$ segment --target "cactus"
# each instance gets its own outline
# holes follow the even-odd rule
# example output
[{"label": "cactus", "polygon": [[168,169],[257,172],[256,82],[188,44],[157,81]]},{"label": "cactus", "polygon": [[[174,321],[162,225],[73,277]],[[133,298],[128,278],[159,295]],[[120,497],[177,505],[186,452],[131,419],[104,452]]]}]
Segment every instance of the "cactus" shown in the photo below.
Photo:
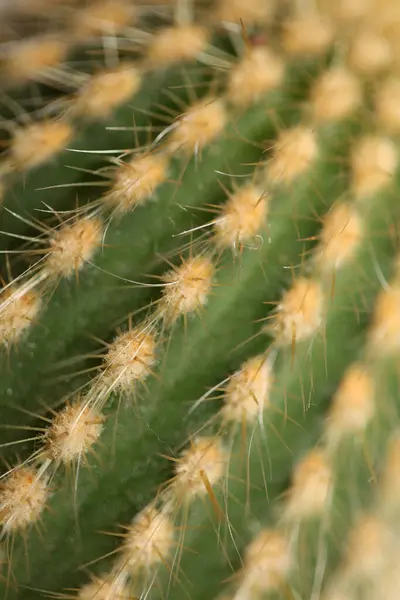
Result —
[{"label": "cactus", "polygon": [[309,3],[239,0],[145,2],[94,0],[83,7],[72,1],[22,0],[5,11],[1,64],[4,155],[0,157],[2,289],[0,299],[1,376],[0,380],[1,440],[4,468],[0,480],[2,548],[2,598],[43,597],[89,600],[182,597],[244,600],[270,598],[342,600],[398,598],[398,552],[399,455],[397,354],[399,350],[398,151],[400,82],[397,76],[399,13],[395,3],[363,0]]}]

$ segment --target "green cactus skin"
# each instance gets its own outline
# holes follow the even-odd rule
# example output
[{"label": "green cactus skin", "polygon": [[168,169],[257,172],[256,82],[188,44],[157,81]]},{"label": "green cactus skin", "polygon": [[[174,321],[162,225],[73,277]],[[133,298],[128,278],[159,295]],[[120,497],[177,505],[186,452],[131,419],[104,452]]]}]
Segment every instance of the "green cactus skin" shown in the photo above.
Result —
[{"label": "green cactus skin", "polygon": [[[2,597],[6,598],[79,597],[78,588],[88,582],[88,572],[100,576],[111,569],[120,539],[114,535],[154,499],[173,474],[173,464],[164,457],[177,457],[196,435],[218,435],[229,452],[229,467],[222,481],[206,494],[173,512],[176,535],[184,538],[178,570],[170,557],[162,562],[149,598],[218,598],[221,593],[242,600],[238,588],[245,547],[262,527],[279,527],[294,543],[294,565],[285,584],[264,597],[316,600],[340,570],[347,534],[362,512],[376,506],[376,487],[384,462],[384,447],[396,428],[398,387],[395,357],[386,358],[370,343],[375,301],[395,270],[396,246],[390,232],[396,230],[399,213],[397,199],[398,169],[389,184],[366,198],[355,197],[350,158],[352,147],[361,136],[377,131],[366,107],[370,101],[368,86],[363,107],[339,122],[321,126],[310,119],[309,96],[314,81],[332,60],[328,50],[321,59],[289,60],[283,85],[244,110],[228,106],[228,125],[197,157],[188,158],[176,151],[170,160],[168,180],[157,189],[153,200],[107,223],[105,243],[74,278],[60,281],[53,293],[43,295],[44,308],[24,336],[1,356],[0,401],[2,420],[2,455],[8,467],[18,465],[40,447],[40,438],[32,442],[43,417],[49,418],[81,388],[90,394],[101,362],[100,340],[110,344],[118,327],[126,331],[130,317],[135,327],[154,314],[160,294],[159,277],[181,258],[200,252],[204,241],[196,242],[197,233],[215,216],[208,208],[223,205],[232,186],[253,180],[254,167],[270,195],[266,227],[262,231],[263,243],[239,252],[213,252],[217,273],[211,295],[199,315],[164,330],[160,319],[155,328],[160,334],[155,372],[129,396],[113,391],[105,401],[106,426],[92,457],[76,471],[59,468],[51,482],[51,495],[37,532],[33,526],[25,536],[3,536],[5,552],[13,555],[3,566]],[[59,213],[83,206],[99,199],[106,188],[96,187],[93,172],[110,164],[106,154],[72,152],[66,149],[46,163],[24,173],[8,173],[4,178],[6,191],[0,216],[4,274],[21,275],[26,267],[25,237],[37,236],[31,220],[48,221],[43,202]],[[328,457],[333,479],[331,505],[320,515],[287,523],[284,518],[287,493],[294,467],[314,446],[324,448],[327,407],[349,365],[361,359],[369,366],[376,386],[377,410],[361,439],[349,435]],[[145,74],[140,91],[102,122],[74,120],[74,129],[80,132],[67,147],[77,150],[109,150],[127,148],[152,142],[175,104],[165,92],[166,88],[188,107],[192,92],[199,99],[206,95],[215,75],[212,69],[191,63]],[[272,362],[273,382],[261,425],[237,424],[236,430],[221,427],[221,399],[195,403],[211,388],[218,388],[251,357],[262,353]],[[303,275],[320,284],[324,298],[322,325],[305,338],[285,343],[262,330],[293,280]],[[364,230],[354,258],[324,278],[313,260],[323,217],[344,198],[357,208]],[[267,183],[271,140],[298,123],[313,128],[319,152],[304,173],[291,182]],[[131,592],[135,597],[147,590],[150,581],[134,582]],[[224,77],[217,73],[217,97],[224,97]],[[132,114],[138,131],[136,143],[132,129]],[[2,506],[2,526],[7,517]]]}]

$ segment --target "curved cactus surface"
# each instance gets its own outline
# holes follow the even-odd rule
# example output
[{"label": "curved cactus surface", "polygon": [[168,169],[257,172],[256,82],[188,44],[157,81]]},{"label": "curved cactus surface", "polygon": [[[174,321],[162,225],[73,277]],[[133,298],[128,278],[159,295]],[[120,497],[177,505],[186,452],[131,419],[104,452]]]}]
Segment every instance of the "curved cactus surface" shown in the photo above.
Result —
[{"label": "curved cactus surface", "polygon": [[[66,1],[36,0],[31,6],[22,1],[6,14],[1,54],[3,154],[0,158],[1,233],[0,364],[1,447],[4,467],[0,480],[0,514],[2,537],[1,596],[8,599],[49,597],[98,600],[175,598],[331,600],[394,600],[400,591],[398,556],[399,455],[398,450],[398,366],[400,319],[398,232],[398,150],[400,85],[397,78],[399,13],[389,0],[381,8],[365,1],[305,7],[289,1],[282,7],[272,0],[143,2],[94,0],[80,7]],[[42,19],[32,16],[33,4],[43,11]]]}]

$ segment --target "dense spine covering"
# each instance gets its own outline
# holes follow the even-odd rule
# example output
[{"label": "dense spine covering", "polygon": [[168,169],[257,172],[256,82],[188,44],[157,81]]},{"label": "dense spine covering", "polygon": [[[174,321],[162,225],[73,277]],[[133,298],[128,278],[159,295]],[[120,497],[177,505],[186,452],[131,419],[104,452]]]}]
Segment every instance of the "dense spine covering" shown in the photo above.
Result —
[{"label": "dense spine covering", "polygon": [[267,597],[337,600],[396,600],[399,592],[398,561],[399,446],[397,356],[400,349],[399,325],[398,184],[399,81],[397,77],[399,16],[395,3],[357,0],[312,6],[263,0],[168,1],[90,0],[83,7],[70,0],[18,2],[7,16],[0,59],[4,102],[1,106],[5,149],[0,163],[2,288],[0,298],[2,447],[5,467],[0,478],[0,521],[4,552],[2,589],[7,599],[50,597],[89,600],[184,597],[249,600]]}]

